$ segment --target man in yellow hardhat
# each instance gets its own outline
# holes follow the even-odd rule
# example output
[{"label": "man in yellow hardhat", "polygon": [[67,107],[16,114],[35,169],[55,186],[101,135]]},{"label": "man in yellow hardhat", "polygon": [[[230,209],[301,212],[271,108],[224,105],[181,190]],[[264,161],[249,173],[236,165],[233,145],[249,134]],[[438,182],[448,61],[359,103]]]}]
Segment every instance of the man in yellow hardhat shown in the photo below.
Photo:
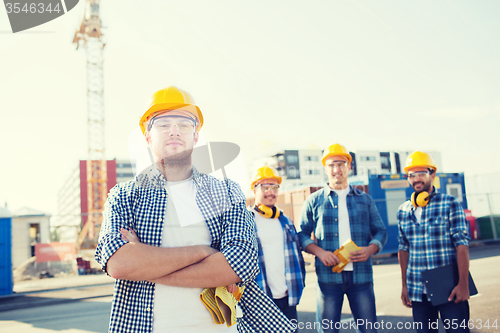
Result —
[{"label": "man in yellow hardhat", "polygon": [[156,92],[139,123],[152,156],[152,165],[137,176],[135,180],[116,185],[110,192],[104,210],[104,219],[96,252],[96,258],[103,270],[116,279],[110,322],[109,332],[236,332],[236,326],[217,325],[210,312],[200,300],[200,294],[204,288],[238,285],[246,287],[239,303],[243,312],[237,326],[239,332],[293,332],[293,326],[259,287],[254,280],[258,272],[256,239],[254,217],[246,208],[246,199],[238,184],[228,179],[222,180],[198,172],[191,164],[191,156],[204,121],[202,113],[189,93],[176,87],[169,87]]},{"label": "man in yellow hardhat", "polygon": [[260,273],[256,279],[259,285],[278,306],[291,322],[297,325],[297,312],[296,307],[300,300],[305,284],[305,266],[301,251],[300,242],[293,221],[285,215],[276,205],[278,197],[278,192],[282,179],[278,174],[276,170],[268,166],[263,166],[256,171],[252,179],[251,187],[255,195],[254,207],[247,207],[255,216],[258,239]]},{"label": "man in yellow hardhat", "polygon": [[[401,298],[404,305],[412,309],[414,322],[419,323],[416,327],[417,332],[438,332],[437,322],[439,315],[444,322],[457,323],[455,329],[451,330],[446,327],[446,331],[469,332],[469,309],[468,300],[470,296],[468,282],[469,258],[469,225],[461,204],[452,196],[438,192],[433,185],[437,169],[435,162],[429,154],[421,151],[416,151],[408,156],[404,170],[407,174],[409,183],[415,191],[409,200],[401,205],[398,212],[399,246],[398,254],[402,276],[402,291]],[[421,273],[426,270],[430,270],[450,264],[458,266],[458,282],[449,295],[448,302],[438,305],[433,305],[431,296],[427,291]]]},{"label": "man in yellow hardhat", "polygon": [[[316,320],[318,324],[318,332],[339,332],[340,327],[345,328],[340,321],[344,295],[348,297],[350,307],[358,329],[362,332],[376,332],[377,322],[371,256],[381,251],[387,240],[387,231],[372,198],[367,194],[349,185],[348,179],[352,158],[345,147],[339,144],[333,144],[324,150],[322,161],[329,182],[324,188],[313,193],[306,199],[302,211],[300,224],[298,229],[302,247],[307,252],[316,255],[316,271],[318,280]],[[351,260],[345,265],[334,252],[346,244],[351,244],[351,240],[361,249],[350,253],[344,260]],[[339,264],[343,264],[342,269],[337,269]],[[312,232],[315,240],[311,239]]]}]

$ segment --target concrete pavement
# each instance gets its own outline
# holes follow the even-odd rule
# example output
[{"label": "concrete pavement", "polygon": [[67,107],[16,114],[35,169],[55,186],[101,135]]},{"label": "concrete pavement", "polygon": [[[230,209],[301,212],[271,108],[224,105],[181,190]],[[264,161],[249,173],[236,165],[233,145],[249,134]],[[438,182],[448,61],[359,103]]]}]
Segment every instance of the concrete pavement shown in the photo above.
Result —
[{"label": "concrete pavement", "polygon": [[94,275],[79,275],[50,278],[16,282],[14,286],[14,293],[10,295],[0,296],[0,312],[24,308],[49,305],[94,298],[112,296],[113,292],[114,279],[104,274],[98,274]]},{"label": "concrete pavement", "polygon": [[[103,273],[96,275],[69,276],[19,282],[15,284],[14,289],[15,293],[7,296],[0,296],[0,312],[18,309],[27,308],[108,297],[112,295],[114,280]],[[375,287],[377,302],[377,309],[382,319],[396,321],[411,322],[411,312],[400,304],[399,298],[400,288],[400,275],[396,257],[394,256],[373,258],[376,283]],[[489,258],[498,258],[500,242],[486,244],[475,242],[471,245],[471,271],[479,275],[483,270],[490,271],[496,266],[497,261],[485,260]],[[491,303],[492,297],[498,291],[494,286],[497,274],[492,277],[475,282],[484,284],[477,287],[486,297],[475,298],[472,314],[476,318],[496,318],[495,311],[498,311],[498,307]],[[299,322],[310,323],[314,322],[316,303],[316,276],[313,265],[308,265],[304,295],[298,307],[299,315]],[[346,321],[350,320],[350,312],[347,301],[341,318]],[[315,332],[314,330],[305,328],[300,330],[301,333]],[[487,310],[492,313],[487,315]]]}]

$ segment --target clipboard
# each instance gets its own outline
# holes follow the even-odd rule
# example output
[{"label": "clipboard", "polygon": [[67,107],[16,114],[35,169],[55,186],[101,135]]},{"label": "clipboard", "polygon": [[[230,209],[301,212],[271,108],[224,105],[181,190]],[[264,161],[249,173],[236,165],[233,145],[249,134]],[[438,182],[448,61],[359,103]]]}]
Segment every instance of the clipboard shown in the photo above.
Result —
[{"label": "clipboard", "polygon": [[[454,288],[458,283],[459,279],[458,268],[457,264],[451,264],[435,268],[436,269],[422,271],[422,275],[423,281],[427,290],[427,297],[434,307],[435,306],[441,305],[449,302],[448,298]],[[469,271],[468,275],[470,296],[478,294],[478,292],[471,275]]]}]

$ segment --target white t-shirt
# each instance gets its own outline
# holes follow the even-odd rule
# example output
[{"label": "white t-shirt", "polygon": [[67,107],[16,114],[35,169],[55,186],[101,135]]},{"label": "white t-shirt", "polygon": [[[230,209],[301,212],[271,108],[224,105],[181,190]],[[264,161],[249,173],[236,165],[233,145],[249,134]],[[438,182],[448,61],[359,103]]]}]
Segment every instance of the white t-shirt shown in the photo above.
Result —
[{"label": "white t-shirt", "polygon": [[278,299],[285,297],[287,294],[287,289],[285,273],[284,239],[284,233],[278,218],[272,219],[266,218],[253,210],[255,215],[255,220],[257,227],[257,233],[262,246],[266,271],[267,281],[273,295],[273,298]]},{"label": "white t-shirt", "polygon": [[416,213],[414,213],[418,224],[422,223],[421,222],[422,208],[423,207],[416,207],[415,212]]},{"label": "white t-shirt", "polygon": [[[416,207],[415,212],[414,212],[417,222],[417,224],[419,224],[421,223],[422,207]],[[426,294],[426,286],[424,282],[423,287],[423,294]]]},{"label": "white t-shirt", "polygon": [[[199,332],[210,333],[221,332],[230,333],[237,332],[236,325],[229,328],[225,324],[216,325],[209,311],[202,303],[199,296],[203,288],[190,288],[167,286],[156,283],[154,299],[154,310],[153,333],[195,333]],[[202,214],[195,201],[196,188],[191,178],[180,182],[167,182],[166,188],[168,195],[165,220],[162,235],[162,247],[177,247],[195,245],[211,245],[211,235]]]},{"label": "white t-shirt", "polygon": [[[349,217],[346,198],[350,190],[349,186],[342,190],[332,190],[337,194],[338,198],[338,224],[339,234],[338,232],[339,240],[339,247],[347,240],[351,239],[351,232],[349,220]],[[345,266],[344,271],[353,271],[353,264],[354,263],[350,262]]]}]

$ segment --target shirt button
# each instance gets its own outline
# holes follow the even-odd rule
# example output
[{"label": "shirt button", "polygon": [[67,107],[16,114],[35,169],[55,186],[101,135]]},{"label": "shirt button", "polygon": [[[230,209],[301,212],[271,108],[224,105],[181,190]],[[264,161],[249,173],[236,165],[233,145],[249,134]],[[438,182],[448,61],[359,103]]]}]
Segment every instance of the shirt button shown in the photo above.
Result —
[{"label": "shirt button", "polygon": [[335,221],[338,221],[338,219],[335,219]]},{"label": "shirt button", "polygon": [[163,197],[167,196],[163,193],[162,196]]},{"label": "shirt button", "polygon": [[158,221],[161,222],[162,220],[162,218],[159,218]]},{"label": "shirt button", "polygon": [[147,309],[146,307],[146,311],[149,312],[150,310],[149,306]]},{"label": "shirt button", "polygon": [[337,208],[337,206],[334,206],[334,208]]},{"label": "shirt button", "polygon": [[335,235],[336,236],[338,236],[337,232]]}]

